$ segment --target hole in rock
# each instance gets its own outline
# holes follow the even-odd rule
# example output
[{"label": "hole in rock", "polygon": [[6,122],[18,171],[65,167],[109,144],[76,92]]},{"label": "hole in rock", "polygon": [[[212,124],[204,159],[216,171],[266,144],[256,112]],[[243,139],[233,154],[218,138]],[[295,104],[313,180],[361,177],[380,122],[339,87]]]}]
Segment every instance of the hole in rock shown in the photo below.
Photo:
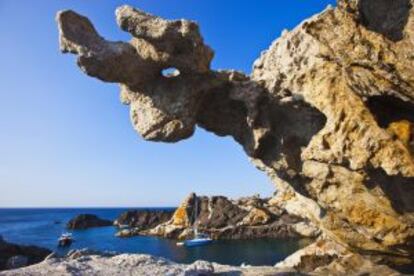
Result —
[{"label": "hole in rock", "polygon": [[[256,157],[260,159],[266,164],[270,165],[284,156],[288,164],[289,168],[301,173],[302,167],[302,162],[301,157],[302,149],[308,145],[313,137],[325,126],[327,120],[324,114],[315,108],[303,102],[298,103],[281,105],[269,105],[268,114],[271,124],[271,134],[267,136],[262,140],[258,153]],[[294,187],[296,191],[306,196],[310,196],[304,188],[305,180],[299,175],[293,176],[287,171],[283,171],[279,173],[280,177],[286,180]]]},{"label": "hole in rock", "polygon": [[414,155],[414,104],[411,103],[392,96],[375,96],[368,99],[367,106],[370,111],[374,116],[379,126],[385,129],[390,133],[392,133],[395,139],[399,139],[409,150]]},{"label": "hole in rock", "polygon": [[[242,102],[230,99],[224,88],[223,90],[208,94],[205,98],[198,114],[197,121],[199,126],[220,136],[232,135],[236,141],[244,146],[245,151],[254,158],[259,159],[267,165],[273,167],[275,163],[285,157],[290,170],[278,170],[278,176],[288,181],[298,192],[308,196],[304,186],[306,181],[300,174],[302,166],[301,156],[302,148],[307,146],[314,135],[320,131],[324,126],[326,122],[326,117],[318,110],[303,102],[288,103],[282,105],[276,102],[272,102],[269,98],[265,97],[257,104],[258,108],[255,124],[256,128],[266,128],[270,127],[270,133],[262,138],[257,148],[253,151],[251,146],[254,138],[251,127],[247,123],[248,110]],[[296,175],[291,172],[296,170]]]},{"label": "hole in rock", "polygon": [[171,67],[167,68],[166,68],[161,71],[162,76],[168,78],[172,78],[176,77],[180,75],[180,71],[177,68]]},{"label": "hole in rock", "polygon": [[410,0],[360,0],[359,5],[360,19],[362,24],[368,29],[381,34],[393,41],[398,41],[402,39],[405,26],[408,20],[409,12],[411,8]]},{"label": "hole in rock", "polygon": [[371,112],[374,116],[378,124],[382,128],[387,128],[390,123],[398,121],[407,120],[414,123],[414,104],[400,99],[392,96],[375,96],[369,98],[367,102],[367,106]]},{"label": "hole in rock", "polygon": [[371,169],[367,172],[368,176],[368,181],[364,184],[370,189],[379,188],[381,192],[385,194],[390,201],[393,207],[397,212],[401,213],[414,212],[414,177],[410,177],[406,178],[398,175],[396,176],[390,176],[385,173],[382,169]]}]

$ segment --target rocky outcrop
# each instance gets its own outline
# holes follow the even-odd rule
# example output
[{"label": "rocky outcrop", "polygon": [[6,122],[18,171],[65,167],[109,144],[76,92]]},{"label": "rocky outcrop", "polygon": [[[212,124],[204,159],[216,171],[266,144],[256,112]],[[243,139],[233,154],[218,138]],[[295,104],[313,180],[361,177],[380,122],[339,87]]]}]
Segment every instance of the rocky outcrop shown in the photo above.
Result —
[{"label": "rocky outcrop", "polygon": [[[127,6],[118,7],[116,15],[118,25],[133,36],[130,42],[110,42],[101,37],[88,19],[71,11],[60,12],[57,17],[59,26],[61,51],[77,54],[79,67],[87,74],[105,81],[120,83],[122,103],[129,104],[132,124],[145,140],[172,142],[191,137],[197,125],[220,136],[231,136],[241,145],[254,164],[269,175],[278,191],[270,204],[312,221],[332,240],[356,252],[386,256],[391,261],[399,263],[410,262],[414,259],[414,165],[413,157],[414,87],[414,17],[413,0],[339,0],[336,8],[330,7],[302,23],[291,31],[285,31],[255,63],[251,76],[232,71],[214,71],[209,68],[214,53],[203,41],[198,27],[194,22],[185,20],[165,20]],[[177,216],[176,224],[189,224],[185,216]],[[163,69],[176,68],[175,74],[163,75]]]},{"label": "rocky outcrop", "polygon": [[35,246],[27,246],[19,245],[7,242],[0,236],[0,271],[3,270],[14,269],[38,263],[44,260],[51,252],[50,250],[43,248]]},{"label": "rocky outcrop", "polygon": [[91,214],[82,214],[78,215],[69,221],[66,226],[69,229],[85,229],[95,227],[100,227],[109,226],[113,225],[113,222],[109,220],[99,218],[98,216]]},{"label": "rocky outcrop", "polygon": [[397,275],[401,274],[385,265],[379,265],[372,261],[358,254],[352,253],[344,247],[332,241],[318,240],[318,241],[296,252],[281,262],[275,265],[276,268],[285,269],[293,269],[299,272],[314,275]]},{"label": "rocky outcrop", "polygon": [[311,222],[294,215],[290,215],[283,210],[268,204],[269,199],[262,199],[258,197],[252,197],[235,200],[231,200],[223,196],[215,196],[211,197],[201,196],[192,193],[184,200],[176,210],[170,220],[146,231],[139,232],[139,234],[154,235],[170,238],[181,239],[193,238],[194,234],[194,227],[200,232],[208,234],[212,239],[246,239],[269,238],[278,238],[301,237],[314,238],[318,236],[319,230]]},{"label": "rocky outcrop", "polygon": [[170,220],[174,212],[173,210],[131,210],[123,213],[114,221],[114,225],[120,227],[118,228],[123,228],[127,227],[127,229],[122,229],[115,234],[120,237],[128,237],[138,235],[142,232],[141,231],[147,230],[155,227]]}]

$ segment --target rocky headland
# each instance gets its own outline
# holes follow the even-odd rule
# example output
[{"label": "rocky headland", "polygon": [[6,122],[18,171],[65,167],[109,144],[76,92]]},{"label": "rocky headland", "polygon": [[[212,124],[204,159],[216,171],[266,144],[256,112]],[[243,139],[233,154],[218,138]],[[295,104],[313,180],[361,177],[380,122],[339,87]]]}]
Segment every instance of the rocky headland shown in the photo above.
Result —
[{"label": "rocky headland", "polygon": [[215,196],[211,197],[201,196],[192,193],[185,199],[175,211],[171,219],[150,229],[140,232],[140,234],[147,235],[152,235],[176,239],[186,239],[193,238],[195,228],[200,232],[208,234],[212,239],[246,239],[269,238],[295,238],[299,237],[316,238],[320,230],[309,221],[298,216],[289,214],[284,210],[272,205],[268,202],[272,199],[264,199],[257,197],[248,197],[235,200],[231,200],[223,196]]},{"label": "rocky headland", "polygon": [[[121,6],[116,11],[116,20],[121,29],[130,33],[132,37],[131,42],[110,42],[101,37],[87,18],[72,11],[62,11],[57,16],[61,52],[69,52],[77,55],[77,63],[83,72],[102,81],[120,83],[122,102],[129,105],[132,124],[145,140],[175,142],[191,137],[197,126],[221,136],[230,136],[241,145],[252,163],[270,177],[278,191],[268,204],[308,221],[320,229],[324,242],[336,245],[309,250],[318,256],[324,251],[337,251],[337,258],[325,257],[333,265],[340,263],[352,269],[355,257],[368,258],[376,264],[401,265],[412,264],[414,257],[414,63],[414,0],[337,0],[337,7],[330,7],[303,22],[291,31],[286,31],[256,60],[250,76],[231,70],[214,71],[209,68],[214,52],[204,42],[196,23],[188,20],[166,20],[128,6]],[[168,222],[158,229],[162,235],[177,225],[189,225],[185,220],[189,217],[183,211],[182,222]],[[163,69],[174,68],[175,74],[163,75]],[[210,220],[200,217],[199,222],[208,226]],[[236,216],[234,223],[240,223]]]},{"label": "rocky headland", "polygon": [[76,229],[85,229],[95,227],[102,227],[114,225],[113,224],[112,220],[102,219],[95,215],[91,214],[80,214],[75,217],[68,222],[66,226],[69,229],[75,230]]}]

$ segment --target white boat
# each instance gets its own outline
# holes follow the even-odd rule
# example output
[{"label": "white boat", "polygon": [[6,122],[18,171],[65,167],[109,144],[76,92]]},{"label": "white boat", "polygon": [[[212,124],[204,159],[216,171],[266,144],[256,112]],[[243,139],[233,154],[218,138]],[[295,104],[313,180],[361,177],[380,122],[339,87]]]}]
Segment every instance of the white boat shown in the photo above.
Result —
[{"label": "white boat", "polygon": [[62,247],[71,245],[73,241],[72,233],[66,232],[68,233],[64,233],[59,237],[58,241],[58,245]]},{"label": "white boat", "polygon": [[208,235],[204,234],[198,233],[197,225],[198,225],[197,221],[198,207],[198,201],[196,197],[194,209],[192,217],[193,217],[193,226],[194,238],[192,239],[177,243],[178,246],[185,246],[190,247],[206,245],[212,242],[213,241]]},{"label": "white boat", "polygon": [[208,235],[204,234],[197,234],[194,239],[184,241],[180,244],[189,247],[200,246],[209,244],[213,241]]}]

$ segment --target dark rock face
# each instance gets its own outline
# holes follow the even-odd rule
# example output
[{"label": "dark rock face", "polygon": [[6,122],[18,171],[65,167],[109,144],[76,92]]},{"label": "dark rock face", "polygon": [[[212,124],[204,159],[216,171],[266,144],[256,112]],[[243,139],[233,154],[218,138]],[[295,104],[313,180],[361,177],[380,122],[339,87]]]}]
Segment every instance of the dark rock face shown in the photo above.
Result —
[{"label": "dark rock face", "polygon": [[123,225],[127,225],[130,227],[135,227],[143,230],[155,227],[156,226],[167,221],[173,216],[174,210],[169,211],[165,210],[133,210],[122,213],[115,221],[114,225],[120,226]]},{"label": "dark rock face", "polygon": [[[230,200],[225,197],[221,196],[214,196],[210,198],[206,197],[200,197],[198,198],[200,210],[196,210],[197,214],[197,223],[200,227],[205,228],[220,228],[225,227],[231,225],[235,225],[241,221],[247,215],[248,211],[244,210],[237,205],[232,203]],[[214,212],[210,212],[211,209]]]},{"label": "dark rock face", "polygon": [[70,220],[67,224],[67,228],[70,229],[85,229],[95,227],[100,227],[109,226],[113,225],[113,222],[109,220],[103,219],[100,218],[95,215],[89,214],[81,214]]},{"label": "dark rock face", "polygon": [[0,235],[0,270],[13,269],[41,262],[52,252],[47,249],[35,246],[26,246],[9,243],[3,240]]},{"label": "dark rock face", "polygon": [[[143,234],[156,235],[169,238],[181,239],[192,238],[194,234],[193,229],[196,227],[199,231],[207,234],[214,239],[250,239],[265,238],[316,237],[319,233],[318,229],[309,222],[269,204],[269,199],[263,199],[256,196],[238,199],[239,200],[231,200],[223,196],[214,196],[212,197],[200,196],[193,193],[188,196],[176,210],[172,218],[164,223],[146,231],[140,232]],[[130,231],[127,235],[131,235]]]}]

